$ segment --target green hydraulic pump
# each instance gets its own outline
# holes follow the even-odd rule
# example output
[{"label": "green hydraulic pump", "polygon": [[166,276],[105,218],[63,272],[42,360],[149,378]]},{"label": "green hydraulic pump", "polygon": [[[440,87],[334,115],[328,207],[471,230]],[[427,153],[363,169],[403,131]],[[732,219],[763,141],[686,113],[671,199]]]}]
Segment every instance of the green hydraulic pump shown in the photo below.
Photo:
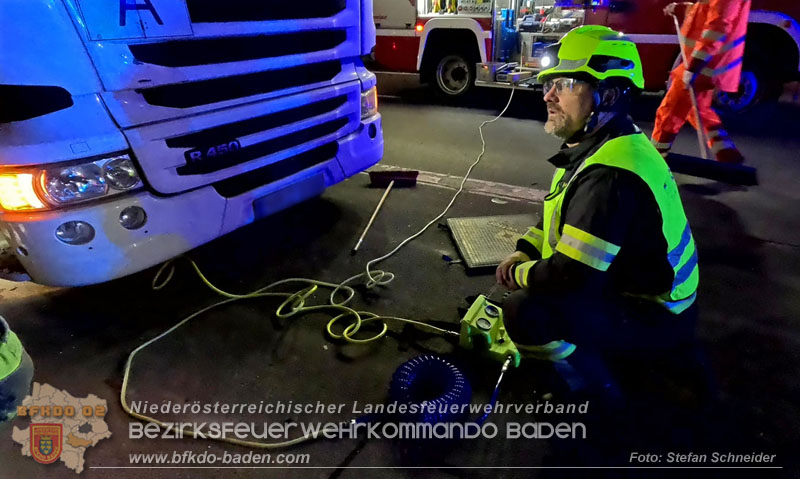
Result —
[{"label": "green hydraulic pump", "polygon": [[532,346],[515,344],[511,339],[504,325],[502,308],[489,300],[483,295],[479,295],[461,320],[460,338],[459,343],[462,348],[473,350],[486,357],[495,361],[504,362],[510,357],[514,366],[518,367],[522,357],[531,358],[555,362],[565,359],[576,349],[575,345],[562,340],[554,341],[541,345]]}]

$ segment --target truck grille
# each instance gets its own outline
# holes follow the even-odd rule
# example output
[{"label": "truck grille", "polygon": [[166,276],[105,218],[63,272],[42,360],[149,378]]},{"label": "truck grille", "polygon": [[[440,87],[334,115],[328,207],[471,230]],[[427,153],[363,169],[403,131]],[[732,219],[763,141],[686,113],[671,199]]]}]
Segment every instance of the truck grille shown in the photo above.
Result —
[{"label": "truck grille", "polygon": [[306,0],[302,2],[283,2],[272,0],[227,0],[223,2],[216,0],[187,0],[187,6],[191,20],[195,23],[236,22],[319,18],[330,17],[344,10],[346,6],[346,0]]},{"label": "truck grille", "polygon": [[274,71],[267,71],[216,79],[168,85],[146,89],[137,90],[149,105],[177,108],[187,108],[266,93],[278,90],[332,80],[341,70],[341,63],[333,61],[295,67]]},{"label": "truck grille", "polygon": [[[165,141],[167,147],[185,149],[204,148],[229,141],[233,138],[242,138],[280,127],[319,117],[327,118],[348,100],[345,94],[303,106],[219,126],[195,132],[188,135],[170,138]],[[325,120],[321,120],[315,125],[297,129],[281,136],[250,144],[236,151],[219,158],[208,158],[203,161],[191,162],[176,168],[176,173],[181,176],[207,174],[270,155],[292,148],[336,132],[349,123],[348,117]]]},{"label": "truck grille", "polygon": [[[190,116],[143,126],[126,132],[148,185],[155,191],[162,194],[171,194],[236,178],[250,176],[253,172],[331,143],[355,131],[360,125],[360,82],[354,82],[316,89],[312,92],[301,92],[276,99],[268,99],[213,111],[199,116]],[[285,171],[281,168],[263,171]]]},{"label": "truck grille", "polygon": [[130,31],[102,30],[103,38],[87,42],[87,48],[98,69],[104,89],[101,95],[111,114],[123,130],[270,98],[275,98],[358,79],[356,68],[362,49],[360,16],[360,0],[314,0],[300,4],[262,0],[186,0],[187,8],[175,10],[175,23],[170,25],[128,24]]},{"label": "truck grille", "polygon": [[193,148],[206,145],[214,145],[232,138],[237,138],[284,125],[293,123],[332,111],[345,103],[347,97],[343,95],[337,97],[317,102],[297,108],[292,109],[257,117],[234,123],[203,130],[187,135],[166,139],[166,145],[171,148]]},{"label": "truck grille", "polygon": [[246,175],[242,175],[217,182],[212,185],[220,195],[227,198],[234,197],[259,187],[288,177],[306,169],[333,159],[338,151],[338,145],[335,141],[301,154],[291,157],[255,170]]},{"label": "truck grille", "polygon": [[174,10],[176,24],[132,23],[116,37],[94,38],[86,44],[103,83],[102,99],[125,135],[150,189],[160,194],[173,194],[241,177],[301,155],[353,133],[360,125],[361,84],[358,70],[361,51],[361,0],[311,0],[301,3],[260,0],[185,0],[186,9]]},{"label": "truck grille", "polygon": [[174,41],[129,45],[130,50],[136,60],[145,63],[169,67],[181,67],[223,63],[276,57],[322,51],[334,48],[346,41],[346,32],[342,30],[326,30],[272,35],[264,35],[248,37],[236,37]]},{"label": "truck grille", "polygon": [[342,118],[294,132],[281,137],[251,145],[224,156],[220,162],[216,157],[210,161],[187,164],[176,169],[177,173],[182,176],[189,175],[207,174],[224,169],[259,158],[271,155],[284,150],[304,144],[313,140],[336,132],[348,123],[348,118]]}]

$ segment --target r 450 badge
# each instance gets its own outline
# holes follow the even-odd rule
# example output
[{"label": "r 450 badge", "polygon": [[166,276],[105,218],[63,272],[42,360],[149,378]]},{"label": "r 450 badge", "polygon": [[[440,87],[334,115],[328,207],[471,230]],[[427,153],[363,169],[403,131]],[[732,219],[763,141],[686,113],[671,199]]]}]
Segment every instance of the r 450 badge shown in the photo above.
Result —
[{"label": "r 450 badge", "polygon": [[214,146],[198,148],[186,151],[185,156],[188,164],[195,163],[214,158],[219,156],[223,156],[237,151],[241,149],[240,142],[235,139]]}]

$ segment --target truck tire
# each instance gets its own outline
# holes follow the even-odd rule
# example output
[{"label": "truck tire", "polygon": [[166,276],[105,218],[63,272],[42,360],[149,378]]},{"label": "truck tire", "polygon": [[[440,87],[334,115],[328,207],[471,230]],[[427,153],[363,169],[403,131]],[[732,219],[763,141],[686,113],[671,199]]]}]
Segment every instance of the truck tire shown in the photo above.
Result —
[{"label": "truck tire", "polygon": [[433,63],[432,84],[439,96],[446,100],[455,100],[464,97],[473,87],[476,75],[475,64],[470,60],[468,55],[458,52],[446,52],[439,55]]},{"label": "truck tire", "polygon": [[715,91],[714,98],[715,106],[721,114],[735,114],[745,111],[761,102],[775,99],[779,93],[779,81],[773,78],[768,74],[766,69],[752,62],[744,65],[741,73],[739,89],[737,92],[731,92]]},{"label": "truck tire", "polygon": [[[721,115],[733,115],[747,110],[761,102],[771,100],[778,97],[780,82],[776,79],[769,76],[766,69],[754,60],[746,60],[741,72],[739,92],[725,92],[715,89],[714,96],[714,107]],[[683,61],[679,54],[673,65],[672,71]],[[671,87],[672,79],[670,74],[667,84],[667,89]]]}]

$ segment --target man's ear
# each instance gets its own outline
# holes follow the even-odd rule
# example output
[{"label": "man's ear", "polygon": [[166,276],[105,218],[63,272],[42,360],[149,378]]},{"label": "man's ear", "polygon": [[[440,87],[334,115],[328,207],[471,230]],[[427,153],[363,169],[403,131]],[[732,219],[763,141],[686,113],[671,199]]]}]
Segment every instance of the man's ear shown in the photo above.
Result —
[{"label": "man's ear", "polygon": [[620,89],[617,87],[613,87],[609,88],[604,88],[600,94],[600,101],[598,106],[602,109],[608,109],[612,107],[616,104],[621,95]]}]

